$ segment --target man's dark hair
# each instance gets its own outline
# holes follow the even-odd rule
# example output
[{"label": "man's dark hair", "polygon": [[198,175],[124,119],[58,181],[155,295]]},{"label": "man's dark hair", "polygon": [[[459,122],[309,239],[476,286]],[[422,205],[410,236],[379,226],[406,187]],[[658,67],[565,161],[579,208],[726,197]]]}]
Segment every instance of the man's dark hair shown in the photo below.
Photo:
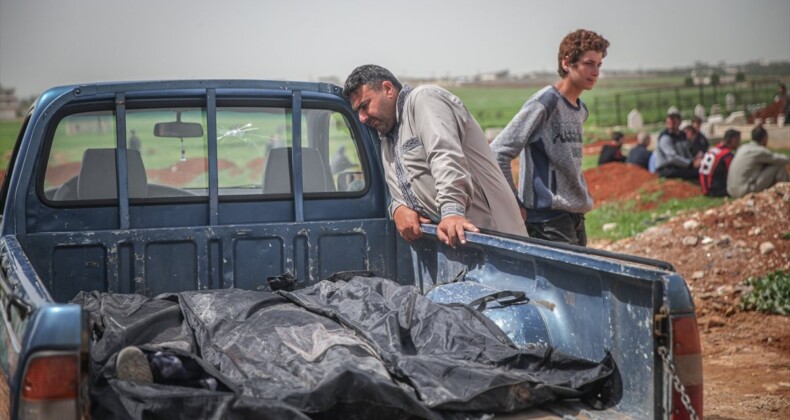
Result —
[{"label": "man's dark hair", "polygon": [[612,139],[616,141],[617,141],[621,140],[624,136],[622,132],[616,131],[615,131],[612,136]]},{"label": "man's dark hair", "polygon": [[778,85],[781,90],[786,92],[787,91],[786,86],[784,83],[779,83]]},{"label": "man's dark hair", "polygon": [[739,138],[741,135],[740,131],[733,129],[728,129],[724,134],[724,139],[725,141],[729,141],[736,138]]},{"label": "man's dark hair", "polygon": [[759,125],[753,129],[751,134],[752,138],[752,140],[759,142],[764,141],[767,137],[767,131],[760,125]]},{"label": "man's dark hair", "polygon": [[692,123],[702,123],[702,119],[698,116],[694,116],[693,118],[692,116]]},{"label": "man's dark hair", "polygon": [[373,89],[379,90],[382,82],[387,81],[391,82],[400,91],[402,86],[395,76],[388,70],[378,65],[369,64],[360,66],[353,70],[346,80],[343,89],[343,96],[348,100],[362,85],[367,85]]}]

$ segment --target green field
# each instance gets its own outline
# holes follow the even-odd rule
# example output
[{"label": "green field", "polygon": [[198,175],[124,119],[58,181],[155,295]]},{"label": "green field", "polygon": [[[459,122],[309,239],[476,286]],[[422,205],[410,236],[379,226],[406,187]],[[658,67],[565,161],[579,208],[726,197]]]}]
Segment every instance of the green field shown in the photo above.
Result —
[{"label": "green field", "polygon": [[[633,200],[625,202],[617,202],[600,205],[585,215],[585,223],[589,239],[594,240],[606,239],[614,241],[635,235],[652,226],[658,225],[682,212],[694,210],[700,210],[721,205],[725,202],[726,198],[718,198],[701,195],[697,197],[685,199],[672,199],[665,202],[660,201],[662,192],[660,191],[644,198],[638,203]],[[657,202],[657,208],[650,210],[638,210],[638,204],[646,204],[644,203]],[[607,232],[603,232],[603,225],[608,223],[616,223],[616,228]]]},{"label": "green field", "polygon": [[[731,94],[735,99],[733,110],[741,110],[750,113],[759,107],[772,102],[776,92],[776,78],[769,78],[725,86],[685,87],[683,77],[656,77],[652,78],[602,79],[593,90],[585,92],[581,97],[591,112],[585,126],[585,141],[606,135],[602,128],[617,126],[625,126],[628,113],[633,109],[638,109],[642,113],[645,124],[663,124],[667,109],[672,106],[678,107],[686,119],[693,116],[694,107],[698,104],[704,105],[708,114],[712,104],[718,104],[724,113],[726,95]],[[484,129],[501,127],[505,126],[529,97],[541,88],[461,87],[449,87],[451,91],[460,97]]]},{"label": "green field", "polygon": [[0,121],[0,167],[4,172],[10,158],[11,150],[19,132],[22,123],[21,119],[20,121]]}]

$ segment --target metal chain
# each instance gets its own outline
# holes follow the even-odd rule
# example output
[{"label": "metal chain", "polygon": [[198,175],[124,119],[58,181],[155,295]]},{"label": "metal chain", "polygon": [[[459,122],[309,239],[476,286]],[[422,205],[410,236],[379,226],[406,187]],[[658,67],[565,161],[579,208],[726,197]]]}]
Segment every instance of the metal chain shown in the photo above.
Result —
[{"label": "metal chain", "polygon": [[672,380],[674,389],[680,394],[681,398],[680,398],[683,405],[687,411],[690,419],[698,420],[699,418],[692,404],[689,396],[686,391],[684,386],[681,382],[679,377],[676,373],[676,369],[669,356],[667,348],[664,346],[659,346],[657,350],[666,368],[670,373]]}]

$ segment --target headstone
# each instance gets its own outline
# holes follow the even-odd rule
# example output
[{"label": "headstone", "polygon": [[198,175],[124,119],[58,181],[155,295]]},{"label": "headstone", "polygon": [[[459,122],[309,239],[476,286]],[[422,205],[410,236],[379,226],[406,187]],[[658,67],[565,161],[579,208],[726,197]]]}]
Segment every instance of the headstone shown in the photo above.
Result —
[{"label": "headstone", "polygon": [[711,124],[723,123],[724,119],[723,115],[719,114],[712,114],[708,119],[708,123]]},{"label": "headstone", "polygon": [[705,107],[701,104],[697,104],[694,109],[694,115],[699,118],[703,121],[707,120],[706,119]]},{"label": "headstone", "polygon": [[700,130],[704,136],[705,135],[707,138],[711,138],[713,135],[713,124],[709,122],[705,122],[701,124],[700,129]]},{"label": "headstone", "polygon": [[719,104],[713,104],[711,107],[710,115],[721,114],[721,108]]},{"label": "headstone", "polygon": [[643,118],[640,112],[636,109],[632,109],[627,116],[627,125],[628,129],[635,131],[640,130],[644,128],[644,123]]},{"label": "headstone", "polygon": [[744,111],[737,111],[732,113],[727,117],[726,122],[727,124],[738,125],[742,125],[747,124],[747,120]]},{"label": "headstone", "polygon": [[731,93],[728,93],[725,97],[725,105],[726,109],[728,112],[732,112],[735,108],[736,100],[735,96]]}]

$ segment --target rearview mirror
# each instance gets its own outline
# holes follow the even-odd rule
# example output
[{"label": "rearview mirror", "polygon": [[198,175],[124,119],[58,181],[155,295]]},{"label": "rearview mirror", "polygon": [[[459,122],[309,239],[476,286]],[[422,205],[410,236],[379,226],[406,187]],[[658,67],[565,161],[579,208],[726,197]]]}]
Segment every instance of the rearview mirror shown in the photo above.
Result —
[{"label": "rearview mirror", "polygon": [[203,128],[201,124],[177,121],[173,122],[168,122],[156,123],[154,127],[154,136],[159,137],[186,138],[203,137]]}]

